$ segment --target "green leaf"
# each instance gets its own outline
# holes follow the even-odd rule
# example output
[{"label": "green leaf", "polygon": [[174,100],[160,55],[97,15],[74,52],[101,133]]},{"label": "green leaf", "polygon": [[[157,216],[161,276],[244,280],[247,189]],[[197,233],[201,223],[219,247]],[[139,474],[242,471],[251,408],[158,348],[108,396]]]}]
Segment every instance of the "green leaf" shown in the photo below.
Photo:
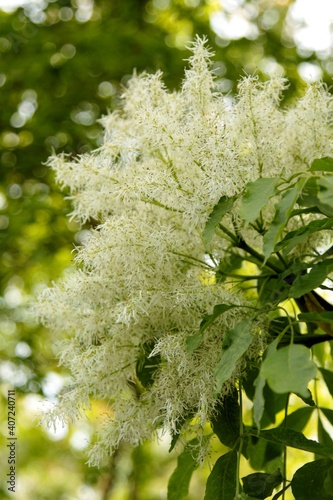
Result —
[{"label": "green leaf", "polygon": [[306,183],[297,201],[300,206],[304,206],[316,210],[318,209],[321,213],[329,217],[333,217],[333,210],[331,201],[328,205],[322,202],[319,198],[321,191],[321,187],[316,183],[320,180],[315,177],[311,177]]},{"label": "green leaf", "polygon": [[235,389],[232,393],[224,397],[223,401],[219,401],[214,410],[214,414],[211,420],[212,429],[223,445],[233,448],[235,444],[238,440],[240,435],[240,410],[238,400],[238,391]]},{"label": "green leaf", "polygon": [[318,195],[319,187],[317,184],[317,178],[318,177],[314,176],[309,178],[304,187],[297,201],[298,205],[312,208],[313,207],[317,207],[319,201],[317,195]]},{"label": "green leaf", "polygon": [[217,460],[207,481],[204,500],[233,500],[236,493],[237,469],[237,452],[234,450],[223,455]]},{"label": "green leaf", "polygon": [[187,351],[191,353],[200,346],[202,339],[204,331],[216,320],[216,318],[225,312],[237,306],[233,304],[229,305],[230,304],[219,304],[214,306],[213,313],[205,316],[204,317],[200,325],[200,329],[198,333],[194,335],[186,337],[186,341]]},{"label": "green leaf", "polygon": [[276,418],[276,414],[280,412],[281,410],[285,408],[286,401],[287,397],[287,394],[278,394],[271,389],[267,383],[264,388],[263,394],[265,399],[265,405],[263,418],[261,424],[262,426],[266,426],[275,423]]},{"label": "green leaf", "polygon": [[331,206],[332,208],[333,190],[333,176],[326,176],[317,180],[317,185],[321,188],[318,194],[318,197],[321,203],[327,206]]},{"label": "green leaf", "polygon": [[202,234],[203,240],[206,246],[209,245],[214,235],[216,226],[218,225],[224,215],[230,211],[233,205],[236,198],[235,196],[233,197],[222,196],[219,201],[214,207],[208,218],[204,229]]},{"label": "green leaf", "polygon": [[259,369],[257,365],[248,365],[246,371],[244,371],[243,376],[241,379],[241,383],[242,387],[245,392],[247,397],[252,401],[253,401],[255,392],[255,388],[254,383],[257,378],[259,374]]},{"label": "green leaf", "polygon": [[333,460],[327,458],[316,460],[306,464],[296,471],[291,482],[292,491],[296,500],[333,500],[333,491],[328,491],[325,487],[325,482],[327,478],[332,472],[333,464]]},{"label": "green leaf", "polygon": [[[260,422],[260,427],[264,428],[275,422],[277,413],[279,413],[285,407],[287,394],[278,394],[271,390],[271,388],[266,384],[266,380],[259,376],[259,370],[257,370],[257,377],[252,382],[254,391],[252,397],[248,399],[254,400],[253,411],[254,422],[257,426]],[[259,387],[261,383],[263,387]],[[244,389],[244,382],[243,387]]]},{"label": "green leaf", "polygon": [[[263,408],[263,413],[261,410],[258,417],[257,412],[259,407],[257,398],[253,407],[253,416],[256,423],[259,417],[260,427],[264,428],[275,422],[276,414],[282,410],[285,406],[287,396],[284,394],[277,394],[271,390],[264,379],[262,379],[264,385],[263,390],[257,390],[256,398],[261,397]],[[258,383],[259,368],[256,367],[248,370],[243,374],[245,375],[241,380],[243,389],[244,389],[248,398],[252,401],[254,401],[256,387],[254,382]]]},{"label": "green leaf", "polygon": [[236,325],[235,328],[229,330],[225,333],[222,346],[222,356],[215,370],[217,385],[217,392],[220,393],[223,383],[227,381],[230,377],[235,368],[237,362],[245,352],[251,343],[253,339],[251,332],[251,327],[252,323],[249,319],[245,319]]},{"label": "green leaf", "polygon": [[181,430],[186,421],[190,420],[194,417],[195,413],[196,412],[192,410],[184,416],[181,417],[176,423],[176,429],[171,431],[171,440],[170,447],[168,451],[170,452],[173,450],[179,439],[181,434]]},{"label": "green leaf", "polygon": [[[319,342],[321,343],[317,343],[312,346],[312,352],[315,358],[318,362],[318,365],[323,366],[325,365],[326,355],[326,346],[325,342]],[[318,334],[313,334],[313,342],[317,340],[317,338]],[[304,344],[302,345],[307,345],[306,343],[300,342]],[[310,341],[310,336],[309,339]]]},{"label": "green leaf", "polygon": [[232,253],[232,254],[224,258],[219,262],[219,266],[216,275],[216,279],[218,283],[222,282],[227,278],[228,274],[229,274],[236,270],[241,268],[242,266],[243,261],[243,257],[237,253]]},{"label": "green leaf", "polygon": [[159,354],[151,357],[149,356],[153,349],[155,344],[155,340],[147,340],[142,346],[142,353],[136,364],[136,374],[143,387],[148,388],[152,385],[154,381],[154,377],[155,373],[158,368],[161,361],[161,357]]},{"label": "green leaf", "polygon": [[216,318],[225,312],[235,307],[237,307],[237,305],[233,304],[219,304],[215,306],[214,305],[213,313],[204,317],[200,325],[200,332],[202,333],[214,322]]},{"label": "green leaf", "polygon": [[193,351],[199,347],[202,341],[203,337],[203,335],[201,331],[200,331],[194,335],[188,336],[186,339],[186,348],[189,353],[193,352]]},{"label": "green leaf", "polygon": [[[323,377],[327,387],[332,397],[333,397],[333,372],[323,368],[319,368],[320,371]],[[333,320],[333,312],[332,314],[332,322]]]},{"label": "green leaf", "polygon": [[289,189],[284,192],[279,202],[275,206],[275,214],[268,230],[265,234],[263,240],[263,249],[266,260],[269,258],[285,227],[288,221],[298,197],[306,181],[306,178],[301,178],[294,187]]},{"label": "green leaf", "polygon": [[320,443],[326,447],[330,448],[331,446],[333,449],[333,443],[332,439],[324,427],[321,419],[319,415],[318,420],[318,439],[319,443]]},{"label": "green leaf", "polygon": [[315,407],[317,406],[314,400],[313,399],[312,395],[310,390],[309,389],[309,395],[307,397],[301,396],[303,395],[297,394],[297,395],[305,404],[311,406],[311,407]]},{"label": "green leaf", "polygon": [[301,262],[295,262],[297,263],[290,264],[286,270],[279,274],[279,275],[284,281],[290,285],[294,282],[297,276],[305,274],[307,269],[311,267],[311,263]]},{"label": "green leaf", "polygon": [[310,207],[302,209],[303,208],[293,210],[290,217],[291,218],[297,215],[307,214],[311,213],[318,214],[322,214],[321,210],[316,206],[311,206],[313,207]]},{"label": "green leaf", "polygon": [[328,323],[333,325],[333,311],[325,311],[321,312],[316,312],[302,313],[298,314],[298,319],[299,321],[308,323],[309,322],[324,323]]},{"label": "green leaf", "polygon": [[327,472],[327,474],[324,481],[324,491],[332,495],[333,489],[333,467],[330,467]]},{"label": "green leaf", "polygon": [[[329,457],[333,456],[333,448],[328,448],[313,440],[307,439],[302,433],[286,428],[278,427],[278,428],[260,431],[259,436],[260,437],[268,441],[276,443],[281,445],[303,450],[312,453],[325,457]],[[256,429],[249,429],[248,431],[251,435],[258,436],[258,433]]]},{"label": "green leaf", "polygon": [[324,158],[315,159],[312,163],[310,169],[310,171],[322,171],[333,172],[333,158],[331,157],[322,157]]},{"label": "green leaf", "polygon": [[266,380],[259,374],[258,378],[254,381],[255,389],[255,393],[253,401],[253,414],[254,422],[258,429],[260,429],[260,424],[264,411],[265,405],[265,401],[264,397],[263,392],[266,382]]},{"label": "green leaf", "polygon": [[316,264],[315,263],[309,273],[302,275],[298,276],[293,283],[290,289],[289,293],[289,297],[294,298],[298,298],[320,286],[327,277],[333,270],[333,259],[328,259]]},{"label": "green leaf", "polygon": [[275,248],[278,252],[283,249],[285,254],[289,253],[295,246],[306,241],[310,235],[318,231],[330,229],[333,227],[333,218],[327,218],[323,219],[317,220],[312,221],[308,224],[298,229],[299,230],[292,231],[285,236],[283,240],[278,243]]},{"label": "green leaf", "polygon": [[188,494],[189,486],[192,475],[198,464],[197,460],[193,453],[194,450],[190,449],[185,449],[185,451],[178,457],[177,466],[170,478],[168,484],[168,489],[167,500],[181,500],[185,498]]},{"label": "green leaf", "polygon": [[254,436],[250,436],[248,440],[247,451],[249,458],[249,462],[251,467],[255,470],[259,470],[263,469],[266,459],[266,451],[268,442],[266,440],[260,439]]},{"label": "green leaf", "polygon": [[241,206],[240,215],[242,219],[246,222],[254,222],[259,215],[261,210],[267,203],[272,196],[276,194],[276,188],[275,186],[280,179],[278,178],[260,178],[255,181],[247,183],[246,189],[241,201]]},{"label": "green leaf", "polygon": [[[254,422],[258,429],[260,429],[260,423],[264,412],[265,404],[264,394],[263,393],[266,382],[265,378],[262,376],[260,370],[257,378],[254,383],[255,387],[255,392],[253,402],[253,410]],[[275,339],[266,349],[264,355],[264,359],[267,359],[275,353],[278,345],[278,339]]]},{"label": "green leaf", "polygon": [[287,419],[283,421],[280,425],[281,428],[287,426],[287,428],[292,429],[296,431],[301,432],[307,424],[313,412],[314,408],[311,406],[309,407],[299,408],[287,416]]},{"label": "green leaf", "polygon": [[274,489],[281,483],[283,479],[280,470],[277,470],[274,474],[258,473],[254,473],[242,478],[243,484],[243,488],[245,493],[257,499],[264,499],[272,495]]},{"label": "green leaf", "polygon": [[268,441],[251,435],[248,439],[247,450],[251,467],[256,470],[260,470],[265,469],[267,464],[273,460],[275,461],[281,457],[283,450],[283,446]]},{"label": "green leaf", "polygon": [[260,280],[258,278],[258,286],[257,284],[259,299],[261,305],[279,303],[288,298],[289,289],[290,287],[288,283],[284,278],[284,273],[279,274],[272,274],[272,275]]},{"label": "green leaf", "polygon": [[310,360],[310,350],[301,345],[290,345],[280,349],[263,361],[260,371],[260,375],[265,379],[273,391],[280,394],[283,393],[293,392],[298,393],[305,397],[309,395],[307,385],[310,380],[314,378],[317,370],[315,363]]},{"label": "green leaf", "polygon": [[333,410],[321,407],[320,409],[322,413],[323,413],[330,423],[332,426],[333,424]]}]

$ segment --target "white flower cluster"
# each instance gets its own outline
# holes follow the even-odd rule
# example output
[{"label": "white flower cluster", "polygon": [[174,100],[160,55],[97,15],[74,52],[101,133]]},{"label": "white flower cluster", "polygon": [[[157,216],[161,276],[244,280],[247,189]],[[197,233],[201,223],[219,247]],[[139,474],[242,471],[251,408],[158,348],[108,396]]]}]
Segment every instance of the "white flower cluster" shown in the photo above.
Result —
[{"label": "white flower cluster", "polygon": [[[121,109],[104,118],[105,138],[103,147],[72,162],[63,156],[50,158],[50,163],[60,184],[69,186],[74,206],[73,216],[82,221],[95,220],[100,224],[76,255],[77,271],[39,297],[37,309],[40,320],[52,330],[63,334],[60,361],[69,368],[73,378],[73,386],[61,399],[50,418],[76,418],[81,408],[88,407],[90,398],[101,398],[110,405],[110,414],[92,459],[98,461],[104,452],[112,451],[122,440],[135,444],[148,437],[159,427],[175,431],[189,414],[202,428],[213,413],[216,400],[215,370],[220,358],[223,335],[246,315],[246,309],[236,307],[224,313],[207,330],[200,348],[191,353],[186,348],[186,337],[198,332],[203,316],[211,313],[214,305],[223,303],[245,305],[246,301],[241,295],[214,281],[211,269],[226,255],[227,245],[214,236],[209,259],[201,236],[207,219],[220,197],[240,194],[247,183],[261,177],[281,176],[305,169],[314,158],[332,154],[332,99],[322,86],[311,87],[304,97],[288,110],[279,109],[280,96],[287,83],[281,78],[262,83],[255,77],[247,77],[239,84],[239,94],[232,104],[217,90],[210,67],[210,54],[203,40],[197,39],[193,46],[193,54],[180,91],[171,93],[162,85],[161,74],[134,76],[125,92]],[[139,360],[155,360],[149,384],[143,384],[138,375]],[[229,383],[223,386],[222,393],[228,393],[243,365],[240,361]],[[260,328],[254,328],[252,352],[260,345]]]}]

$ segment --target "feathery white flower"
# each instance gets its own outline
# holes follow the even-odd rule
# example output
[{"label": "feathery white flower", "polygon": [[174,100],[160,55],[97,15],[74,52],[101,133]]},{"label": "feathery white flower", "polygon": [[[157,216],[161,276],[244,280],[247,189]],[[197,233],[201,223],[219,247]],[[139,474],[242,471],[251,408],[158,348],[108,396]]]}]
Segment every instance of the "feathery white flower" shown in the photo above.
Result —
[{"label": "feathery white flower", "polygon": [[[234,106],[228,106],[223,95],[217,92],[210,66],[210,55],[203,40],[197,39],[193,46],[193,53],[180,91],[171,93],[163,86],[161,74],[134,76],[125,92],[121,109],[101,120],[106,130],[104,144],[95,152],[84,155],[73,161],[63,156],[50,158],[50,163],[60,184],[69,186],[74,206],[73,216],[82,221],[92,218],[100,223],[86,244],[77,251],[78,271],[42,294],[36,307],[41,321],[55,332],[64,334],[60,356],[61,362],[71,370],[74,389],[63,396],[53,417],[77,417],[80,406],[87,406],[91,397],[104,399],[110,406],[110,416],[101,432],[101,439],[91,458],[97,461],[103,454],[113,449],[123,440],[136,444],[150,436],[154,429],[161,427],[172,430],[189,415],[196,415],[202,428],[212,415],[216,401],[214,371],[221,355],[223,334],[248,314],[244,308],[231,309],[216,320],[206,332],[201,347],[191,354],[186,348],[186,337],[198,332],[203,316],[212,312],[214,305],[224,303],[243,305],[248,304],[239,290],[235,292],[223,284],[203,279],[204,272],[225,256],[226,246],[215,236],[212,241],[211,258],[207,258],[202,232],[209,215],[220,197],[240,194],[247,183],[263,176],[287,175],[308,168],[310,161],[318,155],[332,155],[332,99],[322,86],[311,87],[305,97],[288,110],[279,109],[279,101],[286,84],[283,78],[262,83],[255,77],[243,78]],[[144,388],[138,381],[136,368],[145,347],[150,346],[150,359],[159,360],[152,381]],[[253,328],[252,356],[261,349],[265,334],[261,328]],[[229,381],[221,391],[227,393],[242,369],[241,359]]]}]

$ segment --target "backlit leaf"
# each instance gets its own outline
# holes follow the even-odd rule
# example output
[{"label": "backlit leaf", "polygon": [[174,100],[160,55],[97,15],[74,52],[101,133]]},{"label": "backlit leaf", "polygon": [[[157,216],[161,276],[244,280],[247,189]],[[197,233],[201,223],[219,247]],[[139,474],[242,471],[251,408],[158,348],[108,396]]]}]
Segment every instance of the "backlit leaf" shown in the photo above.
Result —
[{"label": "backlit leaf", "polygon": [[301,345],[289,345],[278,350],[268,358],[264,360],[261,367],[260,374],[267,382],[273,391],[280,393],[285,393],[292,392],[299,393],[306,398],[309,394],[307,387],[308,382],[315,377],[317,369],[315,363],[310,360],[310,350]]},{"label": "backlit leaf", "polygon": [[[329,370],[323,368],[319,368],[320,371],[323,377],[329,391],[332,397],[333,397],[333,372]],[[332,322],[333,320],[333,311],[332,314]]]},{"label": "backlit leaf", "polygon": [[333,410],[326,408],[320,408],[321,412],[323,413],[330,423],[332,426],[333,424]]},{"label": "backlit leaf", "polygon": [[280,425],[282,427],[286,426],[288,428],[292,429],[296,431],[301,432],[307,424],[312,414],[314,409],[311,405],[307,407],[299,408],[287,416],[287,419],[283,421]]},{"label": "backlit leaf", "polygon": [[333,442],[331,437],[324,427],[320,415],[318,418],[318,430],[317,428],[318,434],[318,441],[323,445],[330,448],[331,446],[333,449]]}]

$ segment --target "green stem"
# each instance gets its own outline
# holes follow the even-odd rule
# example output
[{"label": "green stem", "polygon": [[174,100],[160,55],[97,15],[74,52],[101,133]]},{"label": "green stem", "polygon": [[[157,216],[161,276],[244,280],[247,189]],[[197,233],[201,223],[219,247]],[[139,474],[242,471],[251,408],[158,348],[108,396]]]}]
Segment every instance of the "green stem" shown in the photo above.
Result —
[{"label": "green stem", "polygon": [[276,254],[281,262],[284,266],[286,268],[290,267],[288,265],[288,264],[280,252],[277,251]]},{"label": "green stem", "polygon": [[220,270],[219,269],[216,273],[216,274],[220,274],[223,276],[231,278],[239,278],[239,281],[258,280],[267,278],[272,276],[271,274],[251,275],[245,275],[229,273],[224,272]]},{"label": "green stem", "polygon": [[[290,184],[293,179],[297,179],[301,176],[304,176],[305,174],[309,174],[308,170],[301,170],[303,171],[299,171],[293,174],[288,178],[286,179],[282,178],[282,180],[278,185],[277,183],[277,187],[286,183],[286,184]],[[300,159],[303,164],[304,160],[302,159]],[[308,163],[307,165],[308,169],[310,166]]]},{"label": "green stem", "polygon": [[235,235],[230,231],[223,225],[220,223],[219,222],[218,226],[234,243],[238,244],[239,241],[236,235]]},{"label": "green stem", "polygon": [[243,444],[243,434],[244,432],[242,416],[243,411],[242,394],[242,387],[240,381],[239,383],[239,405],[240,421],[239,432],[240,436],[239,441],[239,445],[237,453],[237,459],[236,480],[236,493],[235,498],[239,498],[240,492],[240,466],[241,456]]},{"label": "green stem", "polygon": [[[245,240],[241,239],[238,244],[238,247],[249,253],[254,257],[262,264],[265,262],[265,257],[261,254],[249,246],[245,241]],[[281,271],[279,267],[272,263],[268,260],[267,262],[266,260],[265,266],[269,268],[278,273],[282,272]]]},{"label": "green stem", "polygon": [[140,200],[145,203],[148,203],[165,209],[169,211],[180,213],[182,213],[182,211],[174,208],[173,207],[169,207],[166,205],[153,198],[141,198]]},{"label": "green stem", "polygon": [[[196,258],[189,255],[174,251],[170,251],[170,253],[178,256],[183,257],[190,260],[191,261],[193,261],[210,270],[214,270],[214,267],[205,262],[201,260]],[[191,265],[193,265],[193,263],[189,262]]]},{"label": "green stem", "polygon": [[257,156],[259,175],[259,177],[262,177],[263,166],[263,162],[260,153],[258,145],[258,138],[259,134],[258,133],[257,126],[253,110],[252,96],[252,92],[250,92],[249,95],[249,104],[252,122],[253,128],[253,133],[255,141],[254,140]]},{"label": "green stem", "polygon": [[[282,500],[285,500],[285,491],[287,479],[286,480],[287,472],[287,446],[284,446],[283,453],[283,491]],[[284,427],[286,430],[287,426],[287,420],[288,412],[289,398],[290,394],[288,393],[285,406],[285,410]]]},{"label": "green stem", "polygon": [[[317,383],[318,379],[316,377],[314,380],[314,399],[316,406],[317,418],[317,422],[320,418],[319,404],[318,389]],[[312,362],[314,356],[313,351],[311,352]],[[317,438],[319,442],[319,437],[317,433]],[[318,427],[318,422],[317,425]]]},{"label": "green stem", "polygon": [[[243,238],[239,238],[236,236],[224,226],[220,222],[218,227],[228,236],[237,247],[243,250],[251,255],[262,265],[265,261],[265,257],[261,254],[248,245]],[[277,266],[272,263],[268,260],[264,265],[269,268],[278,273],[282,270]]]}]

